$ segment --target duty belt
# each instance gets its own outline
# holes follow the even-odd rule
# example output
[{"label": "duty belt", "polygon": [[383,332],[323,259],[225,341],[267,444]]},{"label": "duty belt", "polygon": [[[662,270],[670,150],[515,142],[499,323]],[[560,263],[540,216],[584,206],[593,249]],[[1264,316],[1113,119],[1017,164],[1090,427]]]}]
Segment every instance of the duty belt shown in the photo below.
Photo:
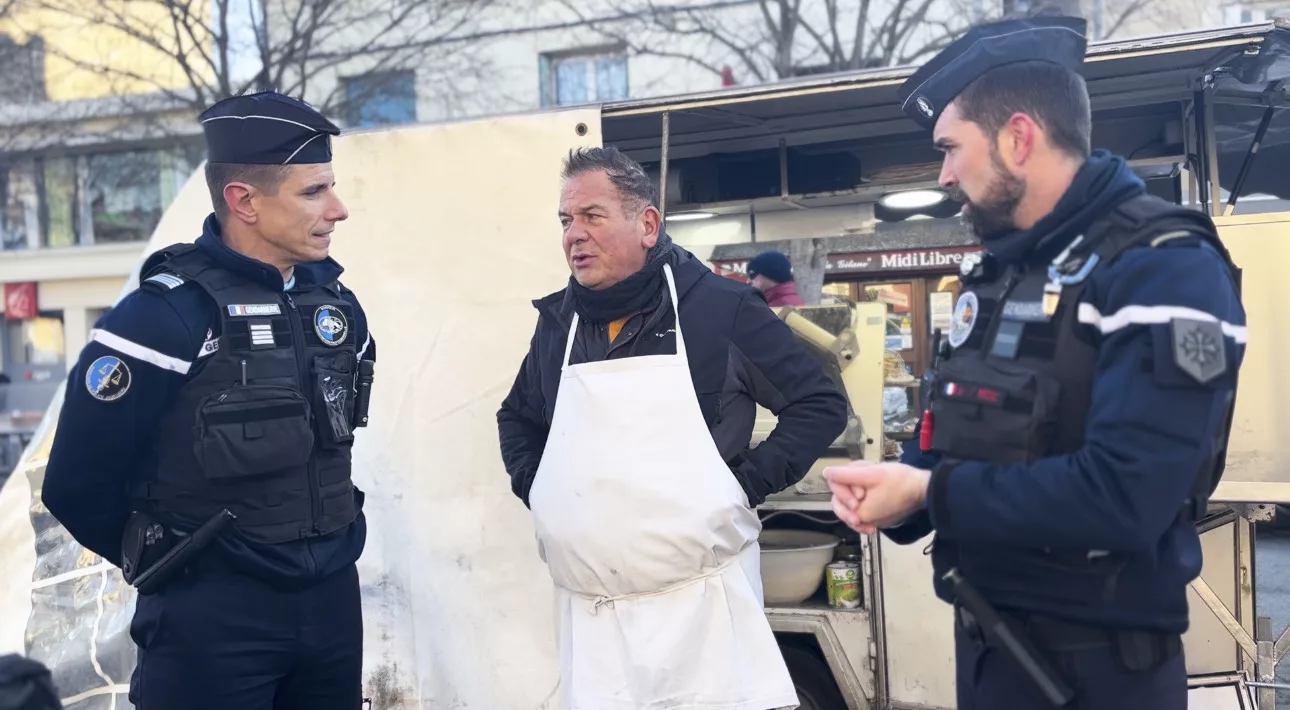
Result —
[{"label": "duty belt", "polygon": [[[1037,645],[1048,652],[1057,653],[1109,648],[1116,649],[1121,660],[1129,670],[1150,670],[1172,658],[1181,650],[1181,635],[1146,631],[1114,630],[1073,623],[1051,617],[1015,611],[999,611],[999,614],[1020,630],[1024,630]],[[955,605],[956,624],[972,639],[979,642],[983,640],[980,627],[974,615],[962,606]]]}]

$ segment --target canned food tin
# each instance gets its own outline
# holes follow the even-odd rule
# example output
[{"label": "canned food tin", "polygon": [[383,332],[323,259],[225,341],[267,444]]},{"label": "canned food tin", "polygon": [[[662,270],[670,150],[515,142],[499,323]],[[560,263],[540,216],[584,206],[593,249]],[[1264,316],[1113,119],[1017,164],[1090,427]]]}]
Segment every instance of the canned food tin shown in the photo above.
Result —
[{"label": "canned food tin", "polygon": [[833,608],[851,609],[858,608],[860,604],[860,577],[859,566],[856,562],[838,561],[826,566],[826,579],[829,605]]}]

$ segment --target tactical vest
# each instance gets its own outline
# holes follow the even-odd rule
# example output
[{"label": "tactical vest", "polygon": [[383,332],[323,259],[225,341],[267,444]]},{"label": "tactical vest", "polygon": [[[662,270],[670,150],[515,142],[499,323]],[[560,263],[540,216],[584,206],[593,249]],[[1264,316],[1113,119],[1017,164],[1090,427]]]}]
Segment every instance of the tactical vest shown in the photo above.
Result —
[{"label": "tactical vest", "polygon": [[335,282],[303,292],[278,292],[217,265],[190,243],[168,248],[159,266],[145,266],[144,278],[167,273],[158,280],[174,283],[174,277],[198,283],[216,303],[221,324],[220,335],[200,371],[183,385],[170,409],[163,415],[152,453],[151,473],[134,491],[135,504],[163,516],[196,526],[226,508],[237,516],[236,527],[249,541],[276,543],[328,534],[349,525],[357,516],[362,501],[351,480],[352,417],[358,346],[353,329],[354,313]]},{"label": "tactical vest", "polygon": [[[1016,465],[1076,451],[1082,446],[1098,354],[1095,339],[1082,332],[1078,318],[1080,300],[1091,273],[1112,263],[1123,251],[1136,246],[1153,246],[1173,236],[1201,236],[1223,256],[1239,290],[1239,274],[1209,219],[1201,213],[1144,194],[1126,201],[1092,225],[1051,263],[1009,265],[975,283],[968,277],[950,329],[948,358],[937,367],[930,402],[932,425],[931,448],[948,460],[977,460]],[[1214,458],[1202,463],[1185,513],[1199,519],[1221,474],[1232,410],[1230,403],[1223,431],[1215,432]]]}]

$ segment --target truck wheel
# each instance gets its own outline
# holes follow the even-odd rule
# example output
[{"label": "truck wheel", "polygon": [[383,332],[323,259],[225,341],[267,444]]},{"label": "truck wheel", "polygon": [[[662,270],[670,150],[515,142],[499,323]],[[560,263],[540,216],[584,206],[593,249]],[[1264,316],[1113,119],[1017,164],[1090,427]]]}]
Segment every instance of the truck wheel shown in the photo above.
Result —
[{"label": "truck wheel", "polygon": [[781,647],[781,651],[798,695],[800,703],[798,710],[846,710],[847,706],[827,664],[824,660],[804,649],[786,645]]}]

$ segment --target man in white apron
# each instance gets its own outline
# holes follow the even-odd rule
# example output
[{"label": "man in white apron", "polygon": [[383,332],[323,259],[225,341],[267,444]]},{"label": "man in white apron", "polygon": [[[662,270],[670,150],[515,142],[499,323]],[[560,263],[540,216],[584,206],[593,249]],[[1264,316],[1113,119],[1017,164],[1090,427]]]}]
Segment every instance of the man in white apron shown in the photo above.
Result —
[{"label": "man in white apron", "polygon": [[[800,479],[845,427],[847,404],[819,365],[751,287],[721,277],[661,233],[654,187],[640,166],[612,148],[573,152],[566,163],[560,209],[564,250],[573,275],[567,288],[535,303],[540,315],[530,350],[498,415],[502,454],[516,494],[532,509],[539,549],[555,583],[563,697],[565,710],[766,710],[797,707],[797,694],[763,609],[757,538],[762,526],[754,506]],[[778,414],[777,429],[754,450],[749,443],[757,403]]]}]

